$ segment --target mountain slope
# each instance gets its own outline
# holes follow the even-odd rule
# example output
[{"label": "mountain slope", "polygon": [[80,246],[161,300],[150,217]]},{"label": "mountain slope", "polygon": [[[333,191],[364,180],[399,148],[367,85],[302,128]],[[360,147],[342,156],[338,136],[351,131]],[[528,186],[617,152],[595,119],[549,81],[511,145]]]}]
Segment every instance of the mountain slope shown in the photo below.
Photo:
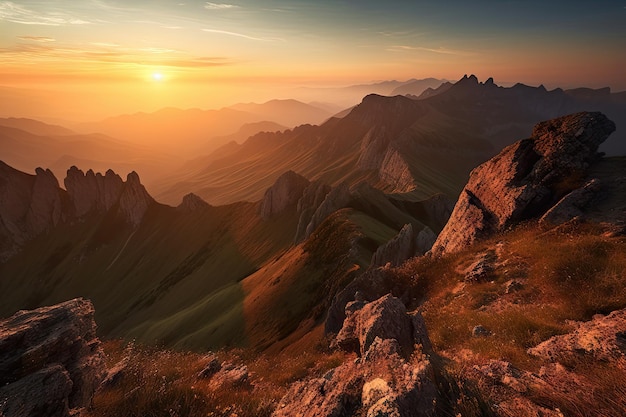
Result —
[{"label": "mountain slope", "polygon": [[[64,182],[66,190],[61,189],[51,172],[39,169],[36,176],[25,174],[4,165],[0,173],[0,238],[3,251],[0,266],[0,294],[11,294],[1,297],[0,315],[76,297],[89,297],[96,306],[101,334],[111,337],[135,338],[142,342],[197,349],[208,346],[242,345],[262,349],[273,346],[300,326],[305,333],[320,325],[331,298],[359,271],[368,267],[376,249],[390,239],[408,222],[417,231],[429,227],[440,228],[444,225],[429,208],[432,204],[398,200],[368,187],[341,188],[330,194],[330,187],[308,181],[294,173],[288,173],[283,177],[298,179],[290,182],[277,181],[262,201],[213,207],[191,194],[176,208],[154,202],[133,172],[124,181],[111,170],[104,175],[71,167]],[[299,228],[308,230],[294,244]],[[331,194],[340,199],[328,206]],[[13,188],[25,191],[18,195]],[[310,193],[318,196],[309,201]]]}]

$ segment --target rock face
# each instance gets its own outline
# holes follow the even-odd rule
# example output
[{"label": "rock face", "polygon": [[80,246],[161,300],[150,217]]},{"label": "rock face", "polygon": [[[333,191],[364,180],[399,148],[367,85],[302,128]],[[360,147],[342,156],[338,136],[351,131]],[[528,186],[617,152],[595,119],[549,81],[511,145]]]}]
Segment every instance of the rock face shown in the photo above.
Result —
[{"label": "rock face", "polygon": [[295,243],[299,243],[306,237],[306,229],[318,207],[320,206],[328,194],[331,190],[330,186],[319,181],[313,181],[304,191],[302,196],[298,202],[297,206],[297,210],[300,215],[296,233],[294,240]]},{"label": "rock face", "polygon": [[281,213],[291,206],[295,206],[302,196],[305,190],[310,184],[308,180],[302,176],[292,171],[287,171],[279,177],[273,185],[266,191],[260,207],[260,213],[262,218],[267,220]]},{"label": "rock face", "polygon": [[[112,210],[129,225],[135,227],[139,225],[149,207],[156,203],[140,182],[138,175],[134,172],[129,173],[125,182],[110,169],[103,175],[89,170],[86,174],[74,166],[70,168],[64,181],[67,191],[60,188],[57,179],[50,170],[36,169],[36,175],[30,175],[14,169],[0,161],[0,262],[5,261],[19,251],[22,245],[63,222],[75,221],[89,214],[104,214]],[[186,202],[188,206],[202,204],[195,200]]]},{"label": "rock face", "polygon": [[372,257],[371,267],[382,266],[388,263],[394,267],[402,265],[403,262],[412,257],[425,254],[431,248],[437,237],[430,228],[426,227],[415,234],[412,224],[406,224],[394,238],[378,248]]},{"label": "rock face", "polygon": [[437,383],[444,380],[431,361],[432,349],[419,313],[408,314],[402,303],[396,298],[388,295],[371,303],[363,303],[349,307],[349,317],[336,340],[341,347],[349,340],[349,349],[357,348],[362,357],[355,361],[348,361],[327,373],[324,377],[311,379],[295,383],[281,401],[273,416],[351,416],[356,415],[373,416],[433,416],[443,409]]},{"label": "rock face", "polygon": [[60,189],[57,181],[51,171],[37,168],[35,176],[26,174],[12,168],[0,161],[0,262],[5,260],[16,252],[22,244],[56,225],[66,218],[67,199],[65,193]]},{"label": "rock face", "polygon": [[461,194],[449,221],[439,236],[433,248],[433,253],[442,254],[461,250],[480,238],[506,228],[523,220],[539,217],[547,211],[565,195],[578,187],[577,182],[582,178],[592,163],[598,160],[597,148],[615,129],[615,124],[600,113],[582,112],[540,123],[535,126],[531,138],[519,141],[503,150],[500,154],[473,170],[468,183]]},{"label": "rock face", "polygon": [[104,357],[99,340],[96,336],[96,326],[93,318],[94,308],[90,301],[82,299],[75,299],[64,303],[29,311],[21,311],[9,318],[0,321],[0,414],[6,417],[17,416],[70,416],[72,410],[90,406],[92,396],[105,374]]},{"label": "rock face", "polygon": [[351,194],[348,185],[343,183],[332,189],[325,197],[322,203],[318,206],[306,227],[305,233],[303,237],[305,238],[311,235],[327,217],[335,211],[344,207],[348,204],[351,198]]},{"label": "rock face", "polygon": [[130,224],[134,226],[138,225],[149,206],[155,202],[140,182],[139,177],[135,171],[128,174],[126,182],[122,181],[121,177],[109,169],[104,176],[99,173],[95,174],[92,170],[88,170],[86,174],[73,165],[67,172],[67,176],[64,182],[67,191],[75,209],[75,215],[79,218],[91,213],[104,213],[111,209],[114,205],[118,204],[118,213]]}]

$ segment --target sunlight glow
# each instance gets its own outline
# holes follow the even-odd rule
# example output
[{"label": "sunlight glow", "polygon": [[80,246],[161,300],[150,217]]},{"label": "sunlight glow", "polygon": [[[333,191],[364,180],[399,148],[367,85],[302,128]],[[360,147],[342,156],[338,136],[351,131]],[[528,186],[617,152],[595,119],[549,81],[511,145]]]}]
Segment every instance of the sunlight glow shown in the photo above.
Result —
[{"label": "sunlight glow", "polygon": [[155,81],[162,81],[163,79],[163,74],[156,72],[152,74],[152,79]]}]

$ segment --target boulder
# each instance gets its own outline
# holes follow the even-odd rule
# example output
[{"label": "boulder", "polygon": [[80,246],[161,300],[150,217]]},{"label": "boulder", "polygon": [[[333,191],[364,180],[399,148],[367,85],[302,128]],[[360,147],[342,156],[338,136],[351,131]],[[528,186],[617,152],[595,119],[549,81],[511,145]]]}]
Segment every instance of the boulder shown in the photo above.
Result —
[{"label": "boulder", "polygon": [[566,334],[553,337],[528,350],[529,354],[553,361],[558,361],[587,357],[602,361],[610,361],[626,369],[626,309],[614,311],[607,316],[597,315],[590,321],[573,323],[575,329]]},{"label": "boulder", "polygon": [[473,170],[467,184],[461,193],[450,219],[440,234],[433,248],[433,253],[439,255],[461,250],[479,239],[493,234],[527,219],[538,218],[546,212],[565,195],[579,187],[578,181],[584,176],[590,165],[599,159],[597,152],[598,147],[615,129],[615,124],[600,113],[582,112],[540,123],[535,126],[531,138],[519,141],[505,148],[500,154]]},{"label": "boulder", "polygon": [[78,409],[90,406],[93,395],[106,373],[104,365],[104,355],[97,337],[93,305],[89,300],[75,299],[61,304],[28,311],[20,311],[9,318],[0,321],[0,414],[6,417],[17,416],[69,416],[72,409]]},{"label": "boulder", "polygon": [[540,220],[540,224],[547,226],[560,225],[574,218],[584,216],[584,209],[597,198],[601,191],[601,182],[597,179],[592,179],[580,188],[574,190],[566,195],[543,215]]},{"label": "boulder", "polygon": [[404,305],[399,299],[388,294],[373,302],[364,305],[361,309],[348,312],[342,328],[336,338],[338,345],[349,351],[358,346],[358,352],[361,356],[365,354],[376,337],[384,339],[396,339],[404,355],[408,357],[413,352],[414,343],[412,321],[408,314]]}]

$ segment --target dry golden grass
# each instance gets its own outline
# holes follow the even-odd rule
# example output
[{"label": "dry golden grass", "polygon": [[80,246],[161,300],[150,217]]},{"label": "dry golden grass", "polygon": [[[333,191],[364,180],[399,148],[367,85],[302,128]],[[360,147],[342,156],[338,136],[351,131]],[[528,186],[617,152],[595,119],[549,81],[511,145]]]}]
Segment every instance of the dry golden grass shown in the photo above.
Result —
[{"label": "dry golden grass", "polygon": [[320,376],[329,369],[338,366],[344,359],[343,354],[330,352],[325,349],[326,343],[321,341],[296,355],[285,354],[265,355],[256,355],[250,350],[241,349],[217,352],[219,360],[246,365],[249,371],[249,380],[246,384],[214,386],[209,379],[199,379],[197,375],[207,363],[206,356],[196,353],[164,350],[116,341],[104,343],[108,368],[112,367],[124,358],[128,358],[128,364],[118,380],[113,386],[99,390],[94,397],[93,408],[86,416],[91,417],[153,417],[212,416],[216,417],[237,416],[263,417],[271,414],[292,381],[310,376]]},{"label": "dry golden grass", "polygon": [[[537,373],[546,362],[528,354],[527,349],[551,337],[572,330],[568,320],[590,320],[594,314],[604,314],[626,307],[626,238],[605,233],[604,227],[596,224],[572,223],[549,230],[542,229],[535,224],[527,224],[477,245],[463,252],[437,259],[424,258],[411,260],[399,270],[399,276],[412,286],[412,293],[417,295],[414,307],[421,307],[435,349],[452,360],[447,362],[447,370],[461,380],[473,371],[475,365],[483,365],[493,359],[506,361],[523,370]],[[565,364],[566,370],[561,381],[555,380],[555,388],[532,389],[524,395],[537,405],[560,410],[567,416],[590,416],[613,417],[626,415],[626,372],[618,367],[587,359]],[[464,273],[480,253],[493,249],[498,255],[494,270],[485,283],[464,282]],[[485,385],[481,390],[487,401],[499,402],[498,389]],[[490,330],[492,334],[486,337],[472,336],[472,330],[478,324]],[[522,286],[506,293],[507,284],[512,280],[519,282]],[[567,380],[568,375],[576,375],[578,386]]]}]

